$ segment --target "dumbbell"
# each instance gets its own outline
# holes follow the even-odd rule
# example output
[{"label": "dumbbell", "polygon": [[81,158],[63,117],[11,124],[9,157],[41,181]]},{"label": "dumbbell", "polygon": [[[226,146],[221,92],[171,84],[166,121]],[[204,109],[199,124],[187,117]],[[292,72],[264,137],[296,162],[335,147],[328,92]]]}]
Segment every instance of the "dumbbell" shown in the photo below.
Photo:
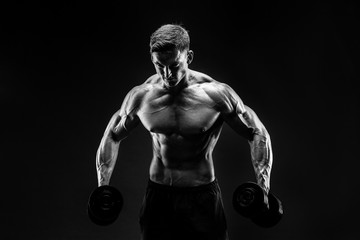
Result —
[{"label": "dumbbell", "polygon": [[98,225],[105,226],[112,224],[118,217],[122,209],[123,205],[123,199],[122,195],[119,190],[112,186],[105,185],[96,188],[90,195],[88,202],[88,206],[87,211],[89,217],[92,222]]},{"label": "dumbbell", "polygon": [[[245,217],[250,219],[257,225],[261,227],[267,228],[275,226],[281,219],[283,214],[283,206],[280,200],[275,196],[271,193],[267,194],[259,185],[253,182],[246,182],[237,187],[233,195],[233,206],[236,212]],[[267,207],[266,202],[269,202]]]}]

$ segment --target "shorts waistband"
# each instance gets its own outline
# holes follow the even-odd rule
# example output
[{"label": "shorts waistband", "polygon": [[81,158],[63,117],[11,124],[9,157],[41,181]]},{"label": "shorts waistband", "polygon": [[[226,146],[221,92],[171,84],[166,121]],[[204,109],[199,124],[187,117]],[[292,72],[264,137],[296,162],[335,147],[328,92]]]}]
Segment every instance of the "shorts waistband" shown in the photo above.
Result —
[{"label": "shorts waistband", "polygon": [[215,187],[217,187],[218,183],[217,179],[215,177],[215,180],[209,183],[197,186],[183,187],[177,186],[173,186],[161,184],[155,182],[149,179],[148,183],[148,187],[155,189],[158,189],[170,191],[177,191],[192,192],[208,190],[212,189]]}]

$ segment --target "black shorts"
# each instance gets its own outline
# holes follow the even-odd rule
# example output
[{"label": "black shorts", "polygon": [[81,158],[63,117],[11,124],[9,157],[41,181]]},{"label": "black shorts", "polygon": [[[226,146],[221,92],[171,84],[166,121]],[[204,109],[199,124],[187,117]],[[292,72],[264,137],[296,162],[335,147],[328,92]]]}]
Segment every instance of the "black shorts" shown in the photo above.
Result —
[{"label": "black shorts", "polygon": [[193,240],[227,240],[228,238],[226,222],[220,188],[216,180],[211,183],[204,185],[193,187],[177,187],[162,185],[149,181],[140,214],[141,240]]}]

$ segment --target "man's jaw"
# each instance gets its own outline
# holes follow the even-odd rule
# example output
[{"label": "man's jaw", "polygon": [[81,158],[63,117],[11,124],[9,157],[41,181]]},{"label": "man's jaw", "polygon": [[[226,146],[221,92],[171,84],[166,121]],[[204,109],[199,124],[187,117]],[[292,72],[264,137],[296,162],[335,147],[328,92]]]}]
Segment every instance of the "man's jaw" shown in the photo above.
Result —
[{"label": "man's jaw", "polygon": [[163,79],[164,82],[166,86],[171,87],[177,86],[176,85],[180,82],[176,79],[174,78],[171,78],[167,79]]}]

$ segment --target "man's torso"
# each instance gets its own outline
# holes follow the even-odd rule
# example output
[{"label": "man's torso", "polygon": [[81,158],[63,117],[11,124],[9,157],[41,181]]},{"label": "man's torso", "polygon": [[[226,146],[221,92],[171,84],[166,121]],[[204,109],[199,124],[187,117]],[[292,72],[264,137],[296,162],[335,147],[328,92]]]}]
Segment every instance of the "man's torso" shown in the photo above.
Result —
[{"label": "man's torso", "polygon": [[194,186],[208,183],[214,180],[215,177],[212,156],[212,152],[220,133],[223,121],[221,117],[222,107],[219,103],[220,98],[217,87],[218,83],[206,76],[197,72],[193,72],[193,79],[190,85],[183,89],[179,92],[173,93],[163,88],[156,76],[146,82],[143,87],[147,89],[141,97],[141,103],[136,112],[137,115],[144,126],[151,134],[153,143],[153,157],[150,168],[150,179],[161,184],[180,186]]}]

